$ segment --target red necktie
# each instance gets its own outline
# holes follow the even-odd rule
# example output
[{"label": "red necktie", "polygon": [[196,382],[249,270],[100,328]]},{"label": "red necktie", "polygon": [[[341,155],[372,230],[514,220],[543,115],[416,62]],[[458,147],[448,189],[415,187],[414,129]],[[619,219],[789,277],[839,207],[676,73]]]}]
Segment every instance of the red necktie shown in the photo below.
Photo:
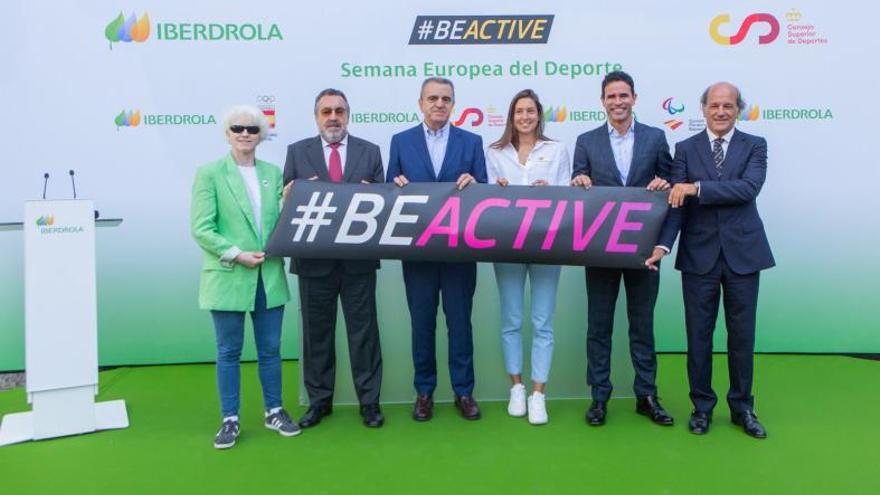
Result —
[{"label": "red necktie", "polygon": [[343,174],[341,160],[341,156],[338,149],[342,144],[338,142],[329,144],[331,148],[329,163],[329,172],[330,180],[337,183],[342,182]]}]

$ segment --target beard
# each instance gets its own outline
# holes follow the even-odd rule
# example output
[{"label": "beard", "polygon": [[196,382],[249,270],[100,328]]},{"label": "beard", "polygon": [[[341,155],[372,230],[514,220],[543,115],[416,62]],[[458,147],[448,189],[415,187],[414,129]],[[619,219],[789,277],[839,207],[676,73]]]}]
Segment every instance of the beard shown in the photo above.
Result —
[{"label": "beard", "polygon": [[339,142],[344,139],[347,133],[346,129],[340,126],[341,127],[329,128],[323,128],[319,129],[320,134],[324,140],[330,143],[335,143]]}]

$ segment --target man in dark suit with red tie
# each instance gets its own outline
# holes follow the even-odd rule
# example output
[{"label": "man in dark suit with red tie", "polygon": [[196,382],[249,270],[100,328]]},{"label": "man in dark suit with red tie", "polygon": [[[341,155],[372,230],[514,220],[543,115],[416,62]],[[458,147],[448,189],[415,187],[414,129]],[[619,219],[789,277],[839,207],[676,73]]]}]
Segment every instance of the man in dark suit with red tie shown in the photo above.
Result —
[{"label": "man in dark suit with red tie", "polygon": [[[337,312],[337,300],[341,300],[347,331],[352,374],[364,423],[367,427],[380,427],[385,422],[379,406],[379,396],[382,377],[382,362],[375,300],[377,260],[291,259],[291,273],[298,274],[302,319],[302,355],[304,383],[309,396],[310,406],[307,412],[299,421],[300,427],[307,428],[316,425],[331,412],[335,381],[335,332]],[[350,109],[345,95],[337,89],[324,89],[315,99],[315,116],[320,135],[289,145],[284,170],[286,189],[296,180],[315,180],[357,183],[380,183],[385,180],[379,146],[347,133]]]},{"label": "man in dark suit with red tie", "polygon": [[708,432],[717,398],[711,386],[713,334],[722,293],[728,337],[727,346],[730,387],[727,397],[733,423],[743,427],[746,433],[756,438],[765,438],[767,433],[755,414],[752,392],[756,315],[760,271],[772,267],[775,263],[757,206],[756,200],[765,180],[767,168],[767,144],[765,139],[736,130],[737,115],[746,107],[739,90],[731,84],[722,82],[710,86],[702,95],[701,102],[707,125],[706,130],[676,145],[669,202],[673,208],[682,208],[680,241],[676,264],[682,275],[688,345],[688,372],[691,399],[694,406],[688,429],[696,435]]}]

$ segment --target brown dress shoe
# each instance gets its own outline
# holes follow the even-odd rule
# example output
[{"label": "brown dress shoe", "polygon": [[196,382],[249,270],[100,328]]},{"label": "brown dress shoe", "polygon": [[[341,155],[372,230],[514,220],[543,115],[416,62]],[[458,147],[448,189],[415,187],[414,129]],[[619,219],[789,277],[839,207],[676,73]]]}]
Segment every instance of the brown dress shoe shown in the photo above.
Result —
[{"label": "brown dress shoe", "polygon": [[475,420],[480,419],[481,413],[479,408],[472,396],[455,396],[455,405],[465,419],[470,420]]},{"label": "brown dress shoe", "polygon": [[427,421],[431,419],[433,414],[433,401],[431,396],[427,395],[419,395],[416,400],[413,412],[413,419],[417,421]]}]

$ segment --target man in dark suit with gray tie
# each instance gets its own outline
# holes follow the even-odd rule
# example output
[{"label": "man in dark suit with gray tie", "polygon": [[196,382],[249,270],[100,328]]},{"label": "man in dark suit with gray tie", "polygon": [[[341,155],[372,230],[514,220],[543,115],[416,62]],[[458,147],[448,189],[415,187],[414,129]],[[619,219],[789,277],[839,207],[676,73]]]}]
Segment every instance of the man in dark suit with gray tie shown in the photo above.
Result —
[{"label": "man in dark suit with gray tie", "polygon": [[[378,403],[382,378],[382,362],[375,300],[377,260],[291,259],[291,273],[298,274],[302,319],[302,354],[304,382],[309,396],[310,406],[307,412],[299,421],[300,427],[307,428],[316,425],[331,412],[335,380],[335,333],[337,310],[337,300],[341,300],[347,331],[352,374],[364,423],[367,427],[380,427],[385,422]],[[297,142],[288,147],[284,176],[286,193],[295,180],[316,180],[357,183],[380,183],[385,181],[379,146],[347,134],[350,108],[344,93],[335,89],[325,89],[316,96],[314,111],[320,135]]]},{"label": "man in dark suit with gray tie", "polygon": [[[606,422],[607,404],[611,394],[610,365],[614,313],[622,278],[626,292],[631,360],[636,373],[633,388],[637,397],[636,412],[648,417],[656,424],[668,426],[673,424],[673,418],[660,406],[655,383],[657,364],[654,342],[653,317],[659,286],[659,265],[650,262],[645,269],[628,269],[589,267],[585,269],[588,303],[587,356],[587,379],[593,399],[585,418],[590,426],[601,426]],[[654,191],[669,189],[671,158],[664,131],[635,121],[632,110],[637,98],[633,80],[625,71],[610,72],[603,80],[600,99],[607,113],[607,123],[578,137],[573,160],[572,185],[588,188],[592,185],[639,187]],[[668,220],[663,228],[654,253],[664,253],[670,250],[676,234]]]},{"label": "man in dark suit with gray tie", "polygon": [[765,181],[767,166],[767,144],[764,138],[747,134],[735,128],[738,114],[746,107],[740,92],[733,84],[722,82],[710,86],[702,95],[701,102],[708,129],[676,145],[669,202],[672,207],[681,210],[681,237],[676,264],[682,275],[688,345],[688,372],[691,399],[694,406],[688,429],[696,435],[708,432],[717,398],[711,386],[713,334],[723,291],[726,326],[730,387],[727,397],[733,423],[743,427],[747,434],[756,438],[766,438],[767,433],[755,414],[752,386],[757,303],[760,271],[772,267],[775,263],[757,206],[756,199]]}]

